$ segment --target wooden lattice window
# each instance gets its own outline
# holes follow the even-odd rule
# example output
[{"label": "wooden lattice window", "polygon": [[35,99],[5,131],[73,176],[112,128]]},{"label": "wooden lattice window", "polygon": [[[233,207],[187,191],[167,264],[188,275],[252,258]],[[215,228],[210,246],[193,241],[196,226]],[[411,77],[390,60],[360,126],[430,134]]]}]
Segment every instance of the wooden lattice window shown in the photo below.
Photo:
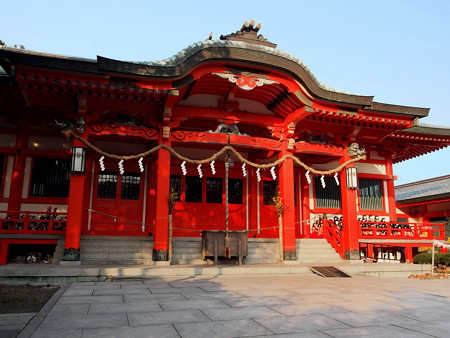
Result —
[{"label": "wooden lattice window", "polygon": [[185,202],[201,203],[202,201],[202,180],[200,177],[196,176],[186,176],[185,193]]},{"label": "wooden lattice window", "polygon": [[229,198],[229,203],[232,204],[242,204],[243,202],[243,180],[241,179],[231,178],[228,180]]},{"label": "wooden lattice window", "polygon": [[208,177],[206,181],[206,202],[209,203],[218,203],[218,204],[222,203],[223,186],[223,182],[222,178],[214,177]]},{"label": "wooden lattice window", "polygon": [[375,180],[359,179],[359,184],[360,206],[362,210],[383,210],[382,195],[382,182]]},{"label": "wooden lattice window", "polygon": [[176,193],[176,199],[174,199],[174,202],[178,202],[180,201],[181,191],[181,175],[171,175],[170,178],[170,190]]},{"label": "wooden lattice window", "polygon": [[34,158],[31,181],[30,196],[37,197],[68,197],[69,191],[70,180],[71,160],[67,159],[39,158]]},{"label": "wooden lattice window", "polygon": [[116,198],[117,186],[117,173],[115,172],[108,172],[106,171],[99,174],[98,179],[97,194],[97,198],[110,199],[114,199]]},{"label": "wooden lattice window", "polygon": [[278,193],[278,181],[263,181],[263,204],[266,205],[275,205],[274,197],[276,197]]},{"label": "wooden lattice window", "polygon": [[138,173],[128,173],[123,175],[122,174],[121,191],[121,199],[128,200],[139,200],[140,194],[140,174]]},{"label": "wooden lattice window", "polygon": [[341,194],[340,187],[336,183],[335,179],[332,177],[324,177],[325,187],[323,187],[319,177],[315,177],[314,185],[315,189],[315,193],[316,207],[318,208],[341,209]]}]

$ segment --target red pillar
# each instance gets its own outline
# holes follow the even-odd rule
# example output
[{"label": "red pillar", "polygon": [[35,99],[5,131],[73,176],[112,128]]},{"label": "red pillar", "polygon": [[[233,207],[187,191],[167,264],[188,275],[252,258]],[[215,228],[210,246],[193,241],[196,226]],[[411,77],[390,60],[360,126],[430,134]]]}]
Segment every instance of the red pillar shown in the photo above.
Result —
[{"label": "red pillar", "polygon": [[[8,202],[8,210],[13,211],[20,211],[21,205],[24,176],[26,159],[25,155],[22,154],[22,150],[27,149],[28,135],[28,129],[25,123],[21,122],[16,136],[16,155],[14,156],[12,172],[11,179],[10,190]],[[14,218],[14,214],[10,216]]]},{"label": "red pillar", "polygon": [[[64,251],[63,257],[63,261],[67,261],[80,262],[80,240],[83,218],[83,198],[85,191],[86,174],[72,173],[70,180],[69,196],[68,201],[68,212],[66,228]],[[74,138],[73,142],[73,146],[80,147],[84,144]]]},{"label": "red pillar", "polygon": [[387,181],[387,191],[388,201],[389,213],[390,221],[396,221],[396,217],[397,212],[396,207],[395,193],[394,178],[393,171],[392,158],[389,156],[387,159],[386,167],[387,175],[390,177]]},{"label": "red pillar", "polygon": [[[170,152],[165,149],[159,149],[157,154],[156,171],[157,175],[156,190],[155,227],[153,249],[153,261],[168,261],[168,212],[169,214],[168,202],[170,186]],[[169,146],[171,141],[163,141],[163,143]]]},{"label": "red pillar", "polygon": [[[294,196],[295,192],[294,185],[294,179],[293,160],[288,157],[281,165],[279,172],[280,192],[284,208],[282,216],[283,238],[283,260],[296,260],[296,249],[295,226],[295,209],[294,202],[295,204]],[[281,157],[289,153],[287,150],[283,150],[280,154]]]},{"label": "red pillar", "polygon": [[[248,189],[248,201],[247,210],[249,217],[249,237],[258,237],[258,230],[257,232],[258,224],[258,203],[260,203],[260,199],[258,193],[258,185],[261,184],[257,181],[256,174],[256,168],[247,167]],[[249,156],[249,161],[255,162],[256,160],[250,151]]]},{"label": "red pillar", "polygon": [[[358,239],[359,235],[357,219],[357,207],[358,189],[351,189],[347,188],[346,169],[345,167],[341,172],[340,176],[341,188],[342,205],[344,225],[343,238],[343,251],[344,255],[343,258],[350,260],[355,260],[360,259],[359,250],[359,244]],[[352,158],[346,153],[341,159],[341,164]],[[353,167],[355,164],[351,164],[346,167]]]}]

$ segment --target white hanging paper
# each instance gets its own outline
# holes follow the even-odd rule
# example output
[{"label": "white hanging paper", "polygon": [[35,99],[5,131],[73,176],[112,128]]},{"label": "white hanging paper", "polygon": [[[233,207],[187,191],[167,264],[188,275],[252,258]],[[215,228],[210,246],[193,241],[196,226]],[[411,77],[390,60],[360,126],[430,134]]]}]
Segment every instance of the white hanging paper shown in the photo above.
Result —
[{"label": "white hanging paper", "polygon": [[270,172],[272,176],[273,181],[274,180],[278,179],[277,178],[275,171],[275,167],[273,167],[275,166],[271,167]]},{"label": "white hanging paper", "polygon": [[186,161],[183,161],[181,165],[181,169],[184,176],[185,175],[187,174],[186,166],[185,168]]},{"label": "white hanging paper", "polygon": [[141,172],[142,172],[144,171],[143,158],[142,156],[138,161],[139,167]]},{"label": "white hanging paper", "polygon": [[215,167],[214,165],[215,161],[214,160],[210,162],[211,171],[214,176],[216,173]]},{"label": "white hanging paper", "polygon": [[99,160],[99,163],[101,171],[105,171],[104,158],[106,157],[102,156]]},{"label": "white hanging paper", "polygon": [[203,176],[201,168],[201,164],[200,163],[197,167],[199,177],[202,178]]},{"label": "white hanging paper", "polygon": [[122,160],[124,159],[120,160],[118,164],[119,168],[119,171],[122,176],[124,173],[124,169],[123,164],[124,160]]}]

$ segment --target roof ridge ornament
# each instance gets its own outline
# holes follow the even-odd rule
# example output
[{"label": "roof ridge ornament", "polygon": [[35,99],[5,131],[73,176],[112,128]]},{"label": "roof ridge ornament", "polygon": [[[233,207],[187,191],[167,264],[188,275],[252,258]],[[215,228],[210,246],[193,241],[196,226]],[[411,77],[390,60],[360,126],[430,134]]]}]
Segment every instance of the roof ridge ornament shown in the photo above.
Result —
[{"label": "roof ridge ornament", "polygon": [[261,34],[257,34],[262,26],[260,22],[256,24],[255,20],[251,20],[250,22],[246,21],[244,23],[240,30],[230,34],[226,35],[221,35],[219,40],[225,40],[240,41],[248,43],[264,45],[269,47],[276,48],[277,45],[273,43],[268,40]]}]

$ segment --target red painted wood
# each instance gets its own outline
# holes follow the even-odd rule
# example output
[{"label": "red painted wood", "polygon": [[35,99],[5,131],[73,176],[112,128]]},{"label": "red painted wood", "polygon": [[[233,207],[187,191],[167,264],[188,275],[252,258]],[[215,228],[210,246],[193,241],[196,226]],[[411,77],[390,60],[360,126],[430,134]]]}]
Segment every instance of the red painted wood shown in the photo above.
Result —
[{"label": "red painted wood", "polygon": [[[83,200],[85,186],[86,174],[71,174],[68,203],[68,216],[66,230],[66,235],[64,248],[67,249],[71,248],[78,249],[80,248],[80,240],[83,217]],[[82,146],[81,142],[75,139],[74,138],[73,145],[76,146]]]},{"label": "red painted wood", "polygon": [[[296,252],[295,219],[294,192],[294,186],[295,182],[294,177],[294,173],[293,160],[289,158],[284,161],[280,166],[279,173],[279,177],[280,193],[282,198],[283,210],[282,218],[283,234],[283,252],[288,255]],[[278,156],[282,157],[290,152],[283,150]]]},{"label": "red painted wood", "polygon": [[[157,166],[156,173],[157,178],[156,189],[155,225],[153,250],[155,252],[159,251],[164,252],[168,252],[168,202],[170,186],[170,153],[164,149],[158,150],[156,166]],[[162,143],[170,146],[170,142],[164,141]]]},{"label": "red painted wood", "polygon": [[12,172],[11,179],[10,192],[8,201],[8,205],[7,209],[12,210],[19,211],[21,206],[22,200],[22,193],[24,177],[25,167],[25,163],[26,159],[23,153],[22,155],[22,150],[27,148],[28,135],[29,131],[28,132],[27,123],[22,122],[19,126],[18,131],[16,135],[16,153],[14,157],[13,167]]},{"label": "red painted wood", "polygon": [[[346,173],[345,169],[340,172],[341,191],[342,205],[342,211],[344,223],[344,228],[342,233],[343,239],[343,246],[348,253],[348,254],[355,253],[359,252],[358,232],[357,217],[357,189],[348,189],[347,186]],[[344,163],[350,159],[350,156],[345,152],[344,155],[341,159],[340,163]],[[344,252],[340,254],[344,259],[346,253]],[[347,167],[353,166],[352,164]]]}]

